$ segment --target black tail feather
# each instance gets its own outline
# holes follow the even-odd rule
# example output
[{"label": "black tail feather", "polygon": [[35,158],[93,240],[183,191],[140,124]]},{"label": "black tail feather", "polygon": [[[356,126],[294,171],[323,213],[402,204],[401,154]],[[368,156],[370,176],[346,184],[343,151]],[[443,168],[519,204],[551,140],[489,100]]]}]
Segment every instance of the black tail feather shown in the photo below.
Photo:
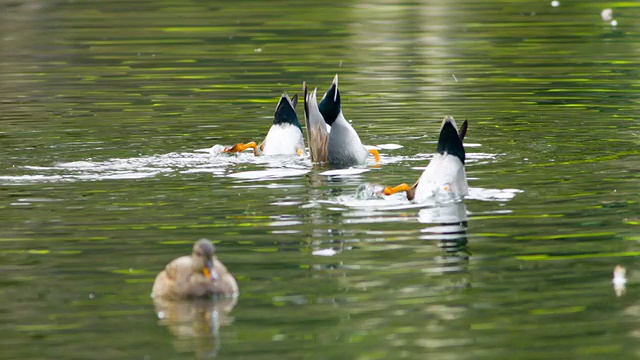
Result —
[{"label": "black tail feather", "polygon": [[461,141],[464,141],[468,127],[468,122],[466,119],[462,124],[459,131],[459,136]]},{"label": "black tail feather", "polygon": [[280,99],[275,112],[273,124],[275,125],[282,124],[291,124],[296,126],[302,130],[296,113],[293,105],[286,94],[283,94]]},{"label": "black tail feather", "polygon": [[338,79],[336,75],[332,84],[328,91],[326,92],[319,105],[319,110],[327,124],[330,125],[336,120],[341,111],[341,103],[340,94],[338,88]]},{"label": "black tail feather", "polygon": [[446,153],[457,157],[461,160],[464,165],[465,161],[465,152],[462,140],[455,126],[452,118],[447,118],[444,122],[441,129],[437,146],[437,151],[440,155]]},{"label": "black tail feather", "polygon": [[298,94],[293,94],[295,95],[291,98],[291,102],[294,109],[296,108],[298,101]]}]

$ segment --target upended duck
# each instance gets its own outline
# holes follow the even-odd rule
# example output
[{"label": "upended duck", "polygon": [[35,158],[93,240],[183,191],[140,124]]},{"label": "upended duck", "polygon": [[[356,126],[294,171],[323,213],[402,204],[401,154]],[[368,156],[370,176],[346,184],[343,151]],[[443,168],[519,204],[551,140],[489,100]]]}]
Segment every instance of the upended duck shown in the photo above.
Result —
[{"label": "upended duck", "polygon": [[437,152],[432,159],[416,183],[410,187],[405,183],[399,185],[394,187],[386,187],[383,191],[385,195],[389,195],[399,192],[406,192],[407,199],[419,203],[440,195],[447,195],[455,197],[462,197],[468,194],[468,185],[465,172],[465,150],[463,144],[463,140],[466,134],[468,126],[468,121],[464,121],[459,132],[453,118],[448,116],[443,120],[437,145]]},{"label": "upended duck", "polygon": [[258,145],[253,141],[246,143],[238,143],[231,147],[227,147],[222,151],[235,153],[244,151],[249,148],[253,148],[255,155],[297,155],[301,156],[305,154],[305,149],[302,128],[295,111],[295,107],[297,103],[297,94],[291,100],[285,92],[281,97],[276,109],[273,122],[268,133],[262,142]]},{"label": "upended duck", "polygon": [[331,86],[322,99],[319,106],[316,99],[317,88],[309,93],[305,82],[303,86],[305,119],[309,146],[312,162],[328,162],[330,166],[344,168],[364,164],[369,154],[373,155],[378,163],[380,159],[378,151],[374,149],[368,150],[362,143],[357,133],[344,117],[341,107],[341,100],[338,85],[338,75],[336,75]]},{"label": "upended duck", "polygon": [[216,258],[214,245],[208,239],[200,239],[194,244],[191,256],[183,256],[175,259],[168,264],[165,269],[158,274],[155,280],[152,291],[152,297],[156,298],[171,299],[205,298],[216,297],[234,297],[238,295],[238,286],[236,281],[221,261]]}]

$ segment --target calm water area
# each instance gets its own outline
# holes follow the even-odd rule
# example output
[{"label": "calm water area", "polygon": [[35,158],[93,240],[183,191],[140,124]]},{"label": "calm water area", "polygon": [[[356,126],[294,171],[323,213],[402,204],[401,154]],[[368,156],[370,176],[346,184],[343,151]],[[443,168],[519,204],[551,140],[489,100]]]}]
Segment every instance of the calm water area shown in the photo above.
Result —
[{"label": "calm water area", "polygon": [[[0,0],[0,359],[632,359],[640,357],[640,76],[640,3],[596,1],[433,0],[401,1],[210,1],[194,0],[80,1]],[[303,80],[322,95],[338,73],[344,113],[366,145],[380,145],[381,163],[340,171],[312,163],[309,159],[219,153],[222,146],[264,138],[281,93],[300,94]],[[157,306],[149,296],[155,276],[172,258],[190,253],[193,242],[204,237],[214,240],[220,258],[237,278],[241,293],[236,301],[191,301]],[[470,122],[465,143],[470,194],[463,202],[415,205],[398,194],[384,199],[374,193],[381,186],[416,181],[435,150],[440,123],[445,115]],[[627,268],[626,289],[614,289],[612,271],[617,264]],[[613,9],[612,20],[600,16],[605,7]]]}]

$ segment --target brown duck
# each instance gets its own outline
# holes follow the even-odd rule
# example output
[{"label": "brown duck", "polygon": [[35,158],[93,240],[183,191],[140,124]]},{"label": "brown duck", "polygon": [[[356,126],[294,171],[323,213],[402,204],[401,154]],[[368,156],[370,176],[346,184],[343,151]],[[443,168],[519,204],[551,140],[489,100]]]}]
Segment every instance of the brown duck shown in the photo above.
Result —
[{"label": "brown duck", "polygon": [[152,291],[153,298],[175,299],[200,298],[213,297],[234,297],[238,295],[238,286],[236,281],[221,261],[216,258],[214,245],[208,239],[201,239],[194,244],[192,256],[183,256],[173,260],[156,276]]}]

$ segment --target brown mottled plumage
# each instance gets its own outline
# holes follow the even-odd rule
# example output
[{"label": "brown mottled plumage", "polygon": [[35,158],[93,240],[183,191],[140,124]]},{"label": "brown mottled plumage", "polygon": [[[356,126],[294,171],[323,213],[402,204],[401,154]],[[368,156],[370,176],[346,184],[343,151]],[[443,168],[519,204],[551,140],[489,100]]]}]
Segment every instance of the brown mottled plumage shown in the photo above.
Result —
[{"label": "brown mottled plumage", "polygon": [[175,299],[214,297],[216,296],[229,297],[238,296],[238,286],[236,281],[221,261],[216,258],[213,244],[207,239],[201,239],[195,243],[191,256],[183,256],[173,260],[157,276],[153,286],[152,297],[156,298]]},{"label": "brown mottled plumage", "polygon": [[[326,123],[319,112],[316,100],[316,90],[309,93],[306,82],[303,82],[304,109],[305,119],[305,123],[307,130],[307,138],[310,152],[311,160],[315,162],[328,162],[328,146],[329,134]],[[310,104],[314,107],[310,110]]]}]

